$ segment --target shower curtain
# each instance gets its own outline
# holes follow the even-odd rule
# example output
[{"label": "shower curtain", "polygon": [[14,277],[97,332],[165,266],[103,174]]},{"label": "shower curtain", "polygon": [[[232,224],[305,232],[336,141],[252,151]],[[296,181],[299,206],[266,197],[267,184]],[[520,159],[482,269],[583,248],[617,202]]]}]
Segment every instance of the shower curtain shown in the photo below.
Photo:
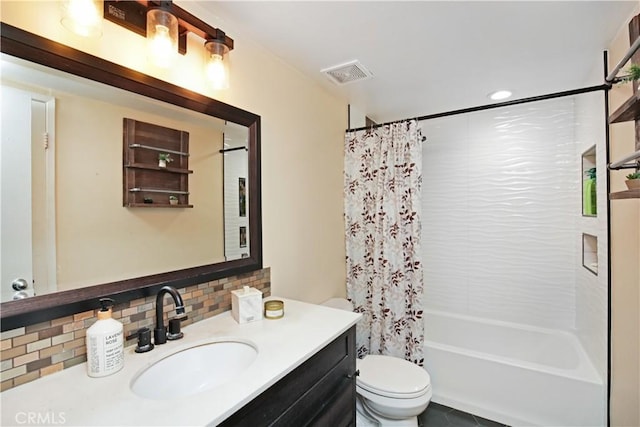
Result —
[{"label": "shower curtain", "polygon": [[359,357],[369,354],[381,354],[400,357],[422,366],[424,333],[422,314],[423,277],[420,257],[421,219],[422,137],[416,119],[345,134],[345,214],[347,281],[347,297],[363,317],[357,325],[357,348]]}]

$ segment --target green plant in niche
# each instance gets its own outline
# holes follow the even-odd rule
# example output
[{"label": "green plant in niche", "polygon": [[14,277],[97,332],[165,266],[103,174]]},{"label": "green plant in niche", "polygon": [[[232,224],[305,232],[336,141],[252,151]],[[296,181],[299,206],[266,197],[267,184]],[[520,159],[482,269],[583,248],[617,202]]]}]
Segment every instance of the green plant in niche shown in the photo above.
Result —
[{"label": "green plant in niche", "polygon": [[640,179],[640,172],[636,172],[628,175],[625,177],[629,180],[635,180]]},{"label": "green plant in niche", "polygon": [[597,168],[593,167],[584,172],[584,173],[589,179],[596,180],[596,169]]}]

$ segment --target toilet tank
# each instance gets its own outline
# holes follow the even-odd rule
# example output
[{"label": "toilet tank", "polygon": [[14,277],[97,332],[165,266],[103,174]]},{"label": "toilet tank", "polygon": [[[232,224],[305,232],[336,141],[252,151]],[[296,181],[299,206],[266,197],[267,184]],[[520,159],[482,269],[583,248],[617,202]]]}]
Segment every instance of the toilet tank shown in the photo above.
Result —
[{"label": "toilet tank", "polygon": [[341,298],[332,298],[320,304],[322,305],[330,307],[347,311],[353,311],[353,307],[351,303],[347,299]]}]

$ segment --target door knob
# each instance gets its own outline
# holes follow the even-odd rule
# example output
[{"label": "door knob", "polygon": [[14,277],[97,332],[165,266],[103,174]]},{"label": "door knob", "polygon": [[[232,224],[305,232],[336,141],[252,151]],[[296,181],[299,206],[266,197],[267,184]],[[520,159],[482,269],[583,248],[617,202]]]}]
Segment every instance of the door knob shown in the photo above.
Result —
[{"label": "door knob", "polygon": [[12,281],[12,288],[17,291],[21,291],[27,289],[28,287],[28,283],[25,279],[19,278]]},{"label": "door knob", "polygon": [[17,300],[24,299],[29,297],[29,295],[28,293],[23,291],[19,291],[14,294],[12,298],[13,300]]}]

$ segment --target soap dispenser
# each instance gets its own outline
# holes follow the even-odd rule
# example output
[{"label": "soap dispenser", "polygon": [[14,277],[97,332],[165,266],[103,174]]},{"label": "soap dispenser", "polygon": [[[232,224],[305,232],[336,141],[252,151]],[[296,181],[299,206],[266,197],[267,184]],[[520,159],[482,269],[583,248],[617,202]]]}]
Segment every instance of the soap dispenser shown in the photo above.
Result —
[{"label": "soap dispenser", "polygon": [[109,298],[104,298],[100,300],[101,309],[97,313],[98,320],[86,331],[87,361],[87,374],[91,377],[102,377],[110,375],[122,369],[124,364],[124,345],[123,324],[112,318],[112,307],[115,301]]}]

